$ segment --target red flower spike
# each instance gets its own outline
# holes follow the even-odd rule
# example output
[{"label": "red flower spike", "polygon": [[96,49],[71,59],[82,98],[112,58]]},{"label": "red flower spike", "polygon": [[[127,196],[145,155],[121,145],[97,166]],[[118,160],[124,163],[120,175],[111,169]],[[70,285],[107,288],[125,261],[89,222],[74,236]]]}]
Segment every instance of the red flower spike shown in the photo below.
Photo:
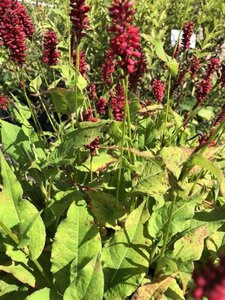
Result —
[{"label": "red flower spike", "polygon": [[212,84],[210,79],[202,79],[201,83],[199,84],[197,96],[197,103],[198,105],[202,105],[207,96],[210,92],[212,88]]},{"label": "red flower spike", "polygon": [[91,83],[88,88],[89,90],[89,97],[91,101],[92,99],[92,101],[96,99],[97,95],[96,94],[96,87],[94,83]]},{"label": "red flower spike", "polygon": [[113,93],[112,92],[111,102],[111,106],[114,118],[117,121],[122,121],[124,117],[125,105],[125,96],[124,91],[122,85],[118,84],[120,85],[117,85]]},{"label": "red flower spike", "polygon": [[130,74],[129,79],[130,88],[133,89],[135,89],[137,87],[138,83],[143,75],[147,70],[147,59],[145,53],[141,51],[141,55],[136,65],[136,69],[134,73]]},{"label": "red flower spike", "polygon": [[200,66],[200,62],[198,58],[196,57],[194,57],[191,63],[190,70],[191,74],[191,78],[194,79],[196,76]]},{"label": "red flower spike", "polygon": [[89,20],[87,16],[87,14],[90,10],[90,6],[86,5],[85,4],[85,0],[70,0],[70,5],[71,9],[70,14],[70,19],[72,24],[71,39],[71,48],[72,50],[78,46],[82,37],[85,35],[85,30],[89,28]]},{"label": "red flower spike", "polygon": [[4,96],[0,95],[0,109],[5,110],[7,110],[8,106],[8,101]]},{"label": "red flower spike", "polygon": [[113,25],[109,27],[108,31],[112,33],[113,37],[110,41],[110,50],[112,54],[119,57],[116,63],[119,67],[123,69],[124,73],[128,75],[134,73],[136,70],[138,60],[141,56],[141,51],[140,53],[141,46],[140,42],[139,29],[130,23],[132,22],[135,12],[132,8],[133,2],[126,0],[114,0],[112,5],[109,9],[109,14],[112,19]]},{"label": "red flower spike", "polygon": [[212,263],[208,263],[199,273],[195,272],[193,275],[193,278],[195,282],[196,286],[195,291],[194,289],[193,295],[195,300],[200,300],[204,297],[207,297],[208,300],[225,300],[225,256],[223,255],[220,259],[220,263],[217,265],[213,265]]},{"label": "red flower spike", "polygon": [[0,8],[0,38],[2,39],[2,43],[5,48],[9,50],[10,54],[9,55],[9,59],[15,62],[21,66],[25,61],[25,57],[26,47],[25,40],[27,36],[30,40],[32,38],[34,31],[34,27],[29,16],[27,15],[25,6],[24,6],[16,1],[12,0],[2,0]]},{"label": "red flower spike", "polygon": [[183,49],[186,50],[190,48],[190,42],[194,27],[194,23],[192,22],[188,22],[184,25],[183,29],[183,33],[181,43]]},{"label": "red flower spike", "polygon": [[56,33],[54,31],[50,30],[45,33],[45,34],[43,46],[43,54],[42,56],[43,62],[50,66],[56,65],[59,59],[60,55],[58,51],[56,49],[57,43],[58,45],[57,37]]},{"label": "red flower spike", "polygon": [[106,114],[107,100],[103,97],[101,96],[97,102],[96,103],[96,108],[97,112],[101,115],[105,115]]},{"label": "red flower spike", "polygon": [[110,85],[112,82],[112,77],[111,79],[113,72],[114,74],[115,68],[115,57],[113,52],[112,49],[109,49],[107,52],[105,60],[102,66],[102,79],[104,83]]},{"label": "red flower spike", "polygon": [[206,72],[206,76],[207,78],[211,78],[211,77],[216,70],[217,72],[217,70],[219,67],[220,60],[217,58],[211,58],[210,63],[211,64],[208,64]]},{"label": "red flower spike", "polygon": [[152,82],[152,86],[154,95],[158,103],[162,103],[162,101],[164,97],[164,86],[161,80],[160,80],[156,78],[154,78]]}]

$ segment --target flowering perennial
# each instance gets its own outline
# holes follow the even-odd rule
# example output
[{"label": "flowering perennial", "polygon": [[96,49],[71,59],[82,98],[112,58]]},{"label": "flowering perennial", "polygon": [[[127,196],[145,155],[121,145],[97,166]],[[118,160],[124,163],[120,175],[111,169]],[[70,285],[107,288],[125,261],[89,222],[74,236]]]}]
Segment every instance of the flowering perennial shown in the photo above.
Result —
[{"label": "flowering perennial", "polygon": [[125,96],[123,88],[121,84],[117,85],[113,93],[112,92],[111,102],[111,106],[114,118],[117,121],[122,121],[124,117],[125,105]]},{"label": "flowering perennial", "polygon": [[97,102],[96,103],[96,108],[97,112],[101,115],[105,115],[106,114],[107,100],[103,97],[101,96]]},{"label": "flowering perennial", "polygon": [[25,53],[27,48],[26,45],[26,36],[30,39],[32,38],[34,31],[34,27],[29,16],[27,15],[25,7],[21,4],[14,0],[2,0],[0,8],[0,37],[2,40],[3,46],[7,49],[9,49],[9,59],[21,65],[25,62],[25,58],[26,54]]},{"label": "flowering perennial", "polygon": [[197,104],[194,106],[201,105],[202,105],[205,99],[211,90],[212,88],[212,81],[211,83],[212,76],[219,66],[219,59],[215,58],[212,58],[209,63],[206,70],[206,74],[200,83],[198,88],[197,99]]},{"label": "flowering perennial", "polygon": [[50,66],[56,65],[59,59],[60,55],[58,51],[56,49],[57,43],[58,45],[57,37],[55,32],[51,30],[47,31],[44,38],[43,49],[43,57],[42,55],[43,62]]},{"label": "flowering perennial", "polygon": [[191,76],[191,77],[193,80],[196,76],[200,66],[200,62],[198,58],[195,56],[192,60],[190,68]]},{"label": "flowering perennial", "polygon": [[186,50],[190,48],[190,44],[191,38],[193,31],[194,27],[194,23],[190,21],[191,22],[187,22],[184,26],[183,29],[183,33],[181,43],[183,49]]},{"label": "flowering perennial", "polygon": [[112,83],[111,76],[115,70],[114,64],[119,67],[123,70],[124,75],[130,75],[136,72],[140,74],[140,69],[144,69],[145,63],[144,56],[141,52],[141,48],[139,30],[135,25],[131,24],[135,13],[134,8],[132,10],[133,2],[128,0],[114,0],[112,5],[109,9],[109,14],[112,19],[112,25],[107,29],[113,35],[110,41],[110,48],[107,53],[105,61],[102,67],[102,76],[105,83],[110,84]]},{"label": "flowering perennial", "polygon": [[154,78],[152,82],[152,86],[154,95],[158,103],[162,103],[162,102],[164,95],[164,86],[161,80],[160,80],[156,78]]},{"label": "flowering perennial", "polygon": [[80,42],[81,39],[85,34],[84,30],[89,28],[89,21],[86,13],[90,11],[90,6],[86,5],[85,4],[85,0],[70,0],[70,5],[71,9],[70,14],[70,19],[72,24],[71,35],[71,48],[72,50],[78,46]]},{"label": "flowering perennial", "polygon": [[0,109],[5,110],[7,110],[8,105],[8,101],[4,96],[0,95]]},{"label": "flowering perennial", "polygon": [[225,300],[225,256],[222,256],[218,265],[215,265],[211,263],[207,263],[209,264],[203,268],[201,273],[195,273],[193,276],[194,280],[196,284],[196,287],[193,294],[194,294],[194,299],[197,300],[201,300],[203,297],[207,297],[208,300]]}]

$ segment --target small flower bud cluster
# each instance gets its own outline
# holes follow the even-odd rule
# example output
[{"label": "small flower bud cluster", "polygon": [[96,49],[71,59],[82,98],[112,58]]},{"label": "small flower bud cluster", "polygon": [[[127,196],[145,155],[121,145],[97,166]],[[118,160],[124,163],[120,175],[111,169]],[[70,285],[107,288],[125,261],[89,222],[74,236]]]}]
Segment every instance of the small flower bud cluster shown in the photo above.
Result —
[{"label": "small flower bud cluster", "polygon": [[194,23],[190,21],[191,22],[187,22],[184,26],[183,29],[183,33],[181,43],[183,49],[186,50],[190,48],[190,44],[191,38],[193,31],[194,27]]},{"label": "small flower bud cluster", "polygon": [[200,83],[198,89],[197,98],[197,102],[196,106],[198,105],[202,105],[204,101],[210,92],[212,88],[212,81],[211,83],[212,76],[219,66],[219,59],[215,58],[212,58],[209,63],[206,70],[206,74]]},{"label": "small flower bud cluster", "polygon": [[196,287],[193,293],[194,299],[196,300],[200,300],[204,298],[202,297],[205,297],[209,300],[225,300],[225,256],[223,255],[220,259],[220,263],[217,265],[212,264],[211,262],[201,270],[201,273],[194,273],[193,278],[196,285]]},{"label": "small flower bud cluster", "polygon": [[43,47],[43,52],[42,59],[44,63],[50,66],[56,65],[59,59],[60,55],[58,51],[56,50],[57,44],[58,46],[57,36],[55,32],[51,30],[48,30],[45,34],[44,38]]},{"label": "small flower bud cluster", "polygon": [[113,93],[112,92],[111,102],[111,106],[114,118],[117,121],[122,121],[124,117],[125,105],[125,97],[124,90],[121,84],[117,85]]},{"label": "small flower bud cluster", "polygon": [[8,105],[8,101],[4,96],[0,95],[0,109],[5,110],[7,110]]},{"label": "small flower bud cluster", "polygon": [[96,87],[94,83],[91,83],[88,88],[89,92],[89,96],[90,100],[94,101],[95,100],[97,96],[96,91]]},{"label": "small flower bud cluster", "polygon": [[104,62],[102,66],[102,79],[104,83],[110,85],[112,82],[112,74],[114,73],[115,69],[115,56],[112,50],[113,49],[109,49],[106,54],[106,56]]},{"label": "small flower bud cluster", "polygon": [[194,79],[196,76],[200,66],[200,62],[198,58],[195,56],[194,57],[191,62],[190,70],[191,74],[191,79]]},{"label": "small flower bud cluster", "polygon": [[103,97],[101,96],[97,102],[96,103],[96,108],[97,112],[101,115],[105,115],[106,114],[107,100]]},{"label": "small flower bud cluster", "polygon": [[164,97],[164,86],[161,80],[160,80],[156,78],[154,78],[152,82],[152,87],[154,95],[158,103],[162,103],[162,101]]}]

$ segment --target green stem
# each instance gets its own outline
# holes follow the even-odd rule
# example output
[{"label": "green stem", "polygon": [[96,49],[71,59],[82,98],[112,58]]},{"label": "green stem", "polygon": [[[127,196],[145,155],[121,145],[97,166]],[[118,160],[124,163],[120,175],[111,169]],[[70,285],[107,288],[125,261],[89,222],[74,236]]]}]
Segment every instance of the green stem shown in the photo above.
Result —
[{"label": "green stem", "polygon": [[166,110],[166,114],[163,128],[162,139],[162,146],[164,143],[165,136],[167,125],[169,112],[170,106],[170,99],[171,83],[171,74],[169,74],[168,82],[167,97]]},{"label": "green stem", "polygon": [[[77,127],[79,127],[78,116],[78,85],[77,87],[78,81],[79,72],[80,58],[80,46],[78,45],[76,49],[76,69],[75,73],[76,71],[75,84],[75,109],[76,123]],[[71,120],[72,128],[74,124],[73,125],[74,119],[73,117]]]},{"label": "green stem", "polygon": [[173,214],[176,202],[177,195],[173,195],[172,203],[171,204],[170,208],[169,217],[166,229],[165,237],[163,243],[162,249],[160,254],[160,258],[163,258],[165,253],[166,247],[168,243],[169,237],[171,226]]}]

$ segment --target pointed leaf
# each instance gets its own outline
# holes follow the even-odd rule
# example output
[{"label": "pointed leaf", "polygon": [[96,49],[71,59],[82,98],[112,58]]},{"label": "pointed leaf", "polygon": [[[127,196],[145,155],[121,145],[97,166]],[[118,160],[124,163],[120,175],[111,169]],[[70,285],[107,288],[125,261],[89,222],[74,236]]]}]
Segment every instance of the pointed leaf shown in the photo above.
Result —
[{"label": "pointed leaf", "polygon": [[130,214],[127,219],[124,228],[116,232],[113,238],[104,246],[102,255],[103,267],[105,282],[105,290],[104,299],[109,300],[113,299],[118,300],[124,299],[132,293],[136,289],[147,272],[148,272],[149,256],[148,250],[149,246],[149,240],[144,235],[144,224],[149,217],[145,201],[141,205]]},{"label": "pointed leaf", "polygon": [[99,258],[96,256],[87,263],[80,271],[77,278],[75,278],[67,289],[64,295],[63,299],[66,300],[90,300],[88,299],[102,300],[103,298],[104,286],[104,280],[102,268]]},{"label": "pointed leaf", "polygon": [[39,299],[46,300],[62,300],[62,297],[60,295],[53,291],[48,288],[43,288],[33,293],[27,297],[26,298],[25,300],[41,300]]},{"label": "pointed leaf", "polygon": [[66,219],[61,222],[57,230],[52,248],[52,254],[51,258],[52,266],[51,270],[54,275],[55,284],[59,289],[62,294],[72,281],[77,277],[84,266],[94,257],[99,254],[101,247],[101,242],[97,227],[93,221],[93,217],[88,212],[86,204],[84,200],[82,200],[82,196],[78,191],[75,196],[75,200],[71,205],[68,211]]}]

